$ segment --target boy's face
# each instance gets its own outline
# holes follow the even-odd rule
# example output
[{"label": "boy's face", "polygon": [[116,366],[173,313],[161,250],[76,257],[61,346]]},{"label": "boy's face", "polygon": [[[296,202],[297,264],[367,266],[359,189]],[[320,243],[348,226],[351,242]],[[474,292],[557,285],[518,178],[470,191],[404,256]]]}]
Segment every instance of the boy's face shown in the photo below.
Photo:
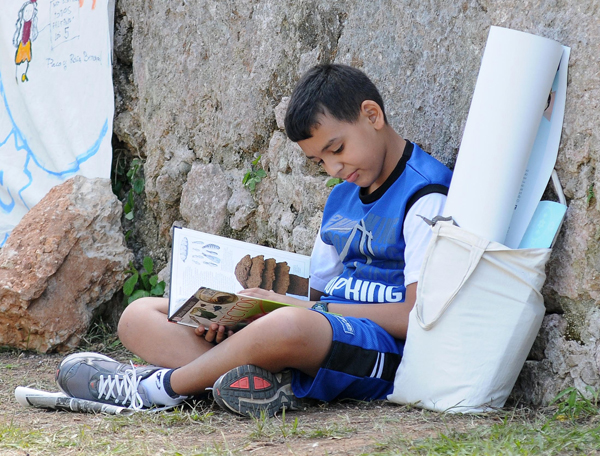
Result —
[{"label": "boy's face", "polygon": [[385,144],[379,132],[385,123],[382,112],[361,111],[358,120],[353,123],[337,120],[328,114],[322,115],[318,118],[319,123],[312,131],[312,137],[298,142],[308,159],[320,164],[330,176],[340,178],[344,180],[369,189],[369,194],[381,185],[389,175],[384,165],[385,160]]}]

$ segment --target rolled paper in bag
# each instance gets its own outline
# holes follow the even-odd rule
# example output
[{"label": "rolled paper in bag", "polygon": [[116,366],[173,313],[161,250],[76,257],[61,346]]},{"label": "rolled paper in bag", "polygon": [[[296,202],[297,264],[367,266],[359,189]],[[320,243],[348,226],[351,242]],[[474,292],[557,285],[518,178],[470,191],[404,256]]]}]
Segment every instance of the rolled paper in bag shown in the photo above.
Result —
[{"label": "rolled paper in bag", "polygon": [[504,243],[533,146],[563,51],[561,44],[552,40],[513,30],[497,27],[491,27],[481,65],[443,215],[453,217],[460,227],[489,240]]}]

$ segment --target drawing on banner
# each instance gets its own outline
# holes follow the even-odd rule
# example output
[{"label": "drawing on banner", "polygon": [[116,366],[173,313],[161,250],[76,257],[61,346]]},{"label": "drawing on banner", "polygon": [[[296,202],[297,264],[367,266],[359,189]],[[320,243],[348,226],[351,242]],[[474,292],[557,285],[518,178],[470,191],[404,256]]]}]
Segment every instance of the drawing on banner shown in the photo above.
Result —
[{"label": "drawing on banner", "polygon": [[51,48],[54,49],[58,46],[68,41],[79,38],[80,34],[80,26],[79,9],[82,5],[81,0],[77,6],[78,0],[52,0],[50,3],[50,26]]},{"label": "drawing on banner", "polygon": [[[20,7],[16,24],[16,30],[13,39],[13,45],[17,48],[15,56],[16,71],[15,76],[17,81],[27,82],[28,78],[27,74],[32,57],[32,42],[36,39],[38,34],[37,23],[37,0],[28,0]],[[24,70],[21,69],[24,64],[25,66]]]},{"label": "drawing on banner", "polygon": [[[81,154],[76,156],[74,161],[68,164],[66,168],[60,171],[53,170],[44,166],[30,147],[22,131],[14,121],[14,117],[9,106],[5,93],[1,72],[0,75],[0,93],[6,113],[11,121],[12,127],[5,138],[0,137],[0,148],[9,142],[12,137],[16,151],[25,151],[26,155],[23,173],[26,179],[24,184],[17,192],[26,208],[30,209],[21,194],[32,184],[32,177],[30,165],[33,164],[46,173],[51,176],[61,178],[69,177],[79,171],[81,164],[97,153],[104,138],[108,132],[108,120],[105,121],[95,142],[90,148]],[[15,200],[10,190],[9,186],[6,190],[10,199],[10,202],[3,202],[0,197],[0,206],[6,213],[10,213],[15,205]],[[3,170],[0,168],[0,188],[4,187],[3,176]],[[0,240],[0,246],[4,244],[0,238]]]},{"label": "drawing on banner", "polygon": [[[76,174],[92,178],[109,177],[112,158],[111,135],[114,110],[108,8],[97,8],[96,0],[18,0],[12,5],[3,5],[3,10],[8,6],[8,14],[0,15],[0,247],[4,245],[10,233],[22,218],[51,188]],[[95,89],[90,93],[90,82]]]}]

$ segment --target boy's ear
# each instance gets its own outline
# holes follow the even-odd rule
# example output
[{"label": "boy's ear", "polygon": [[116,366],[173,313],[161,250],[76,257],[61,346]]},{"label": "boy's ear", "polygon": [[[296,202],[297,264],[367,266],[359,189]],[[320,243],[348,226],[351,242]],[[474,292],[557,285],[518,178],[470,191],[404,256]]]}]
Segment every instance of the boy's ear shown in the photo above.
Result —
[{"label": "boy's ear", "polygon": [[375,128],[379,129],[383,127],[385,123],[383,112],[379,104],[374,101],[370,100],[364,100],[361,105],[361,114],[368,119],[370,123],[372,123]]}]

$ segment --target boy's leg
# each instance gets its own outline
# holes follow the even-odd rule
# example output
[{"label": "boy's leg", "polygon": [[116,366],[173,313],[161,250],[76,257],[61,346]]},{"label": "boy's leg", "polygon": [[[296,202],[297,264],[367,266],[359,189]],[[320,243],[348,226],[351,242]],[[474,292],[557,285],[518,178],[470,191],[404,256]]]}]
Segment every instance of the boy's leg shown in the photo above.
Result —
[{"label": "boy's leg", "polygon": [[195,335],[193,328],[167,321],[168,300],[164,298],[141,298],[128,305],[121,317],[118,327],[118,334],[121,341],[126,348],[147,362],[161,367],[174,368],[182,366],[196,359],[214,346],[203,338]]},{"label": "boy's leg", "polygon": [[179,395],[193,395],[203,392],[206,388],[210,388],[221,375],[238,366],[252,364],[263,368],[271,372],[278,372],[288,367],[298,369],[311,376],[316,374],[329,352],[332,344],[332,330],[328,321],[322,314],[305,309],[288,307],[279,309],[255,321],[240,331],[206,352],[190,363],[173,372],[170,380],[172,389]]},{"label": "boy's leg", "polygon": [[[163,376],[169,379],[164,385],[171,398],[200,394],[212,386],[218,378],[232,369],[243,365],[252,364],[272,372],[278,372],[288,367],[297,369],[314,377],[331,350],[333,333],[330,323],[323,314],[302,308],[292,307],[281,308],[259,319],[215,346],[196,336],[192,328],[170,323],[166,319],[166,301],[158,299],[145,299],[134,302],[125,312],[119,324],[119,334],[125,346],[147,361],[162,367],[173,368],[185,364],[177,370],[166,370]],[[104,375],[116,385],[136,389],[137,385],[129,385],[135,378],[134,371],[129,376],[118,372],[121,366],[116,360],[109,363],[112,367],[99,366],[101,360],[77,360],[67,366],[59,367],[59,384],[63,383],[68,388],[90,389],[93,398],[96,386],[94,378]],[[137,379],[146,382],[153,380],[149,377]],[[150,396],[149,403],[165,404],[165,402],[155,402]],[[121,402],[116,390],[114,396]],[[191,358],[191,362],[184,363]]]}]

